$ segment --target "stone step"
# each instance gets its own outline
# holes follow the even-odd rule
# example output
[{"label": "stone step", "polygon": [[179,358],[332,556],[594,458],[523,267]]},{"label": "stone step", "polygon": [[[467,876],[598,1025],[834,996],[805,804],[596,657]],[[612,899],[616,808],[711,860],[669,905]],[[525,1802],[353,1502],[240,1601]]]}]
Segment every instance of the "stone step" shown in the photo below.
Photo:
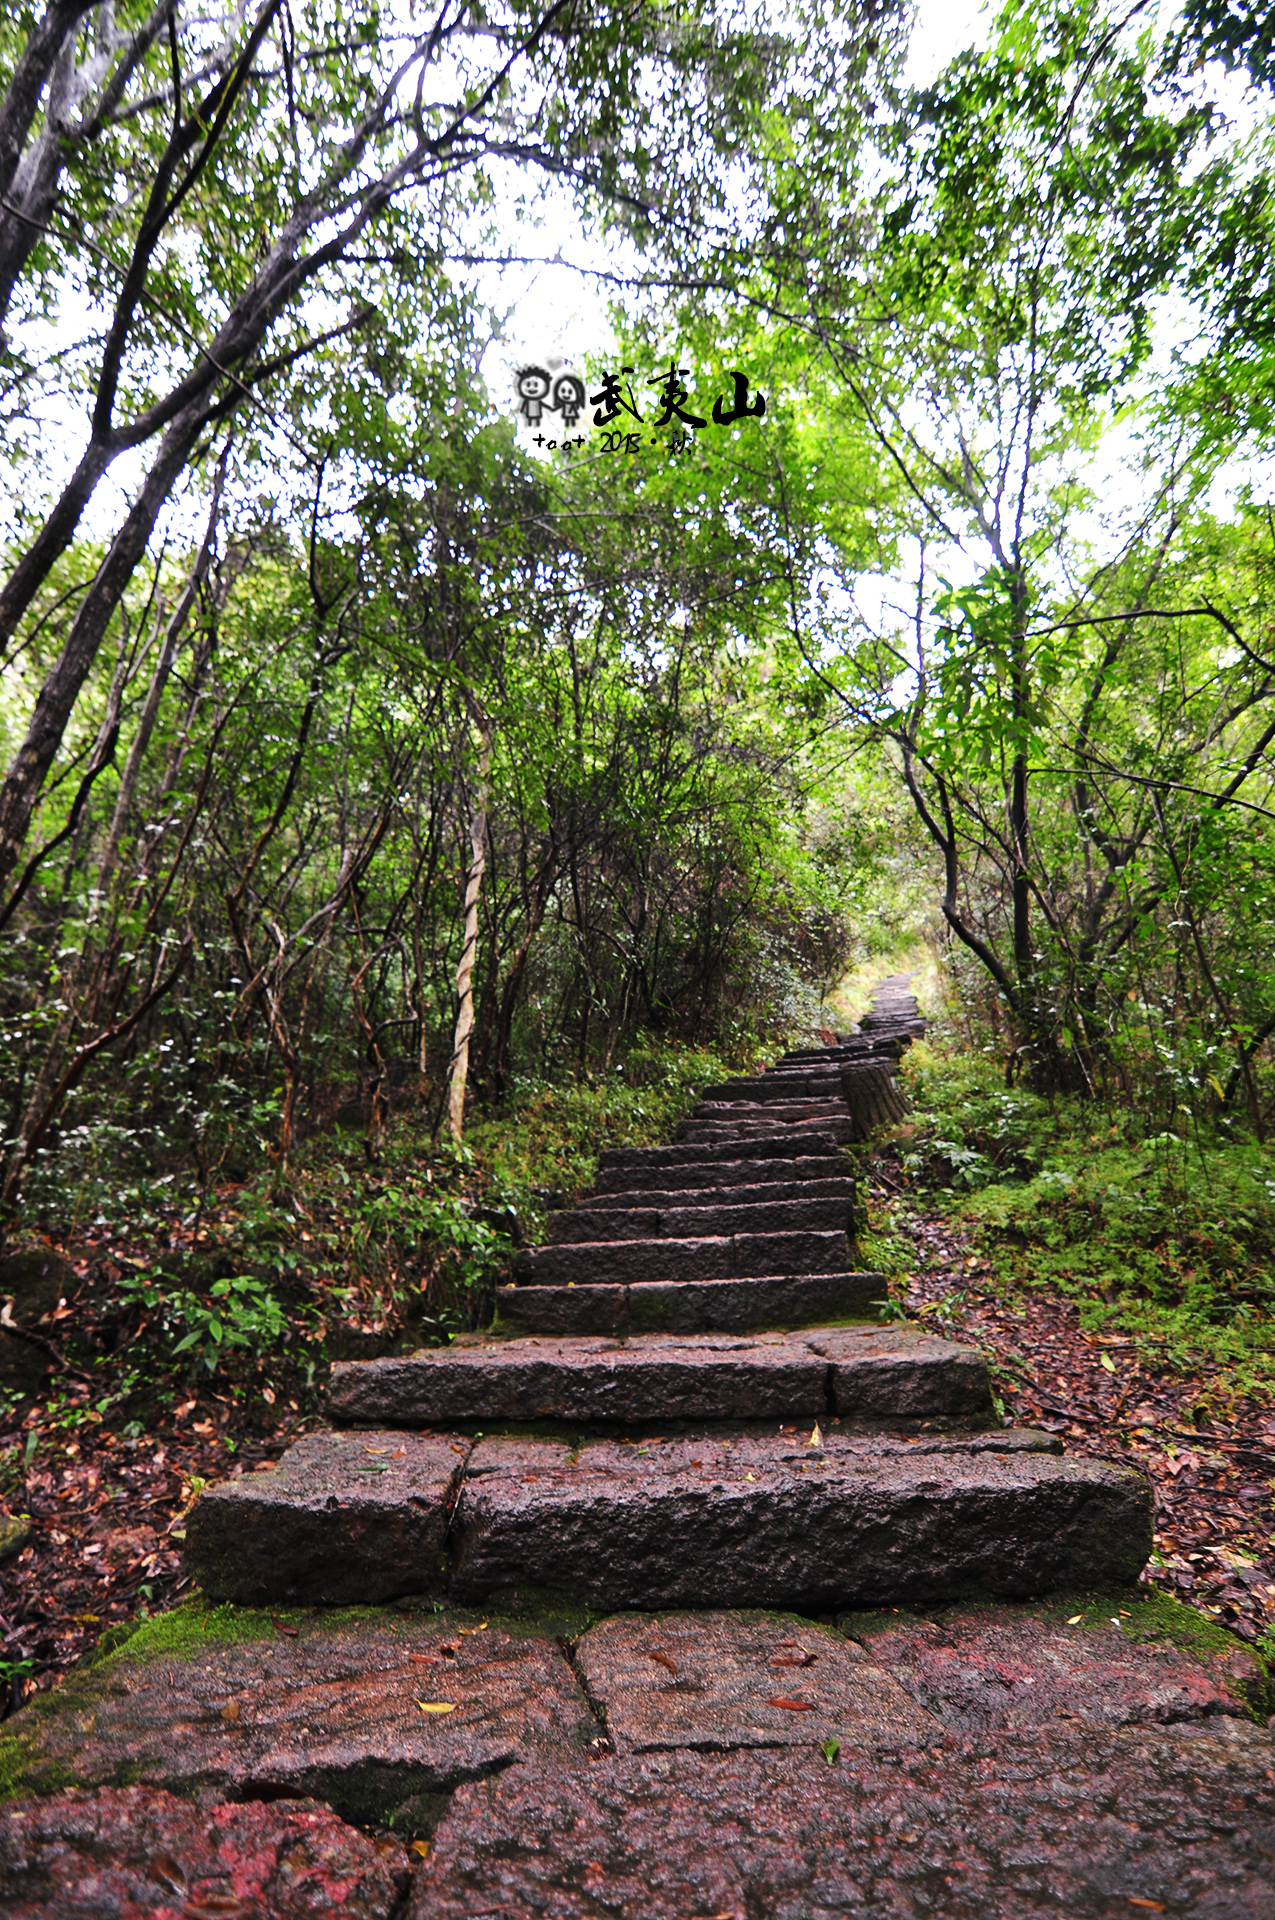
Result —
[{"label": "stone step", "polygon": [[775,1327],[804,1327],[845,1319],[873,1320],[888,1288],[880,1273],[840,1271],[823,1274],[751,1276],[717,1280],[620,1284],[510,1285],[497,1290],[500,1330],[554,1335],[723,1332],[740,1333]]},{"label": "stone step", "polygon": [[204,1490],[188,1517],[187,1566],[208,1599],[244,1603],[365,1604],[432,1592],[483,1605],[531,1588],[564,1590],[599,1609],[754,1606],[794,1608],[825,1616],[847,1607],[926,1605],[975,1596],[1008,1597],[1133,1583],[1152,1549],[1148,1483],[1132,1469],[1032,1450],[1031,1436],[1001,1432],[971,1439],[909,1440],[827,1438],[820,1448],[782,1434],[666,1438],[641,1444],[485,1438],[474,1443],[398,1430],[307,1435],[274,1468]]},{"label": "stone step", "polygon": [[837,1067],[817,1074],[805,1072],[773,1073],[710,1086],[702,1089],[697,1108],[746,1102],[753,1103],[791,1102],[796,1100],[840,1098],[842,1067]]},{"label": "stone step", "polygon": [[776,1157],[695,1159],[679,1163],[664,1163],[601,1168],[596,1178],[594,1198],[631,1194],[710,1191],[714,1188],[742,1188],[752,1184],[811,1183],[847,1178],[848,1162],[829,1139],[823,1152],[809,1153],[803,1144],[796,1153],[778,1158],[783,1141],[775,1149]]},{"label": "stone step", "polygon": [[[661,1147],[624,1148],[604,1150],[599,1156],[599,1167],[604,1175],[618,1170],[679,1167],[695,1164],[710,1165],[750,1159],[764,1159],[803,1155],[835,1156],[837,1142],[830,1136],[813,1132],[799,1139],[786,1135],[783,1140],[783,1155],[768,1149],[764,1138],[733,1148],[706,1143],[702,1145],[685,1143]],[[844,1161],[837,1157],[838,1168],[844,1169]]]},{"label": "stone step", "polygon": [[629,1338],[505,1339],[366,1362],[337,1362],[332,1370],[328,1412],[337,1425],[420,1427],[559,1420],[575,1431],[681,1422],[790,1421],[809,1427],[815,1422],[995,1418],[987,1369],[980,1352],[904,1326],[808,1330],[792,1334],[676,1336],[660,1333]]},{"label": "stone step", "polygon": [[902,1043],[886,1036],[848,1039],[834,1047],[797,1050],[783,1055],[771,1071],[801,1070],[806,1068],[839,1067],[847,1062],[870,1058],[897,1058]]},{"label": "stone step", "polygon": [[808,1120],[824,1115],[835,1121],[846,1112],[846,1102],[838,1086],[836,1097],[813,1097],[791,1098],[781,1089],[774,1100],[700,1101],[691,1110],[689,1119],[734,1123],[740,1120],[754,1120],[770,1126],[796,1120]]},{"label": "stone step", "polygon": [[841,1119],[823,1116],[779,1122],[772,1118],[717,1122],[689,1119],[679,1124],[676,1137],[681,1144],[700,1147],[716,1147],[724,1153],[742,1148],[747,1143],[760,1148],[768,1144],[772,1152],[790,1152],[804,1134],[825,1137],[829,1144],[852,1143],[861,1137],[861,1129],[847,1110]]},{"label": "stone step", "polygon": [[[856,1195],[855,1181],[844,1171],[839,1175],[815,1179],[786,1178],[757,1183],[662,1189],[634,1189],[594,1194],[579,1204],[579,1210],[593,1212],[662,1210],[667,1208],[710,1209],[726,1204],[736,1206],[810,1199],[840,1199],[852,1206]],[[549,1216],[550,1239],[555,1238],[555,1215]],[[759,1163],[743,1163],[752,1171]]]},{"label": "stone step", "polygon": [[707,1281],[766,1275],[829,1273],[850,1268],[849,1238],[843,1226],[840,1230],[771,1232],[742,1232],[725,1235],[587,1242],[535,1248],[526,1257],[526,1269],[535,1283],[558,1285]]},{"label": "stone step", "polygon": [[682,1239],[699,1235],[768,1234],[803,1229],[819,1231],[849,1232],[854,1196],[805,1195],[797,1199],[723,1202],[719,1196],[716,1204],[635,1208],[583,1206],[549,1217],[549,1244],[566,1245],[579,1242],[634,1241],[654,1237]]}]

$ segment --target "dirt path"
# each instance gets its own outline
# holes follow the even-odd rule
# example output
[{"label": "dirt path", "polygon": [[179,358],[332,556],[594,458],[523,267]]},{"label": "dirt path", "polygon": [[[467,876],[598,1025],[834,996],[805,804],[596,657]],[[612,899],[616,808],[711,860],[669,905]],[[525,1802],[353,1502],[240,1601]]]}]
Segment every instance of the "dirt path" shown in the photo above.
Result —
[{"label": "dirt path", "polygon": [[1125,1336],[1096,1336],[1082,1331],[1076,1308],[1045,1293],[1025,1293],[1013,1303],[990,1283],[991,1263],[978,1255],[960,1226],[919,1210],[916,1203],[877,1182],[872,1202],[886,1213],[890,1232],[912,1239],[916,1260],[906,1296],[908,1308],[940,1334],[982,1347],[993,1367],[996,1390],[1013,1422],[1061,1434],[1068,1450],[1137,1465],[1150,1476],[1155,1490],[1156,1554],[1147,1576],[1254,1644],[1275,1632],[1275,1411],[1246,1401],[1202,1422],[1192,1414],[1209,1380],[1156,1366],[1144,1344]]}]

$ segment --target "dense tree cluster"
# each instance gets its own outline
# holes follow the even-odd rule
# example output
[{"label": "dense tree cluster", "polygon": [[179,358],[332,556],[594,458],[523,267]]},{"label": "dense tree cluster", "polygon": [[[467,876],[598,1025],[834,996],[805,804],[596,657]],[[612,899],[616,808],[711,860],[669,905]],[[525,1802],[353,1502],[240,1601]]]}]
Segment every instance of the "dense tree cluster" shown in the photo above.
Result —
[{"label": "dense tree cluster", "polygon": [[[1007,5],[989,38],[920,91],[904,83],[908,17],[878,0],[777,12],[564,1],[422,9],[234,0],[49,0],[0,24],[0,414],[8,495],[0,570],[0,1159],[8,1217],[38,1167],[71,1169],[94,1139],[212,1175],[244,1137],[289,1156],[302,1129],[353,1111],[373,1152],[392,1103],[408,1100],[459,1136],[468,1092],[610,1063],[644,1031],[691,1038],[812,1021],[899,854],[932,870],[942,924],[984,997],[1010,1069],[1042,1085],[1215,1106],[1265,1131],[1275,1010],[1275,872],[1271,859],[1275,524],[1249,468],[1271,429],[1269,23],[1199,0],[1158,41],[1142,8]],[[591,438],[575,460],[531,457],[481,383],[486,317],[463,263],[509,246],[509,205],[538,181],[569,195],[626,282],[614,325],[634,365],[669,360],[727,392],[738,367],[769,395],[766,415],[618,467]],[[1125,450],[1120,502],[1097,474]]]}]

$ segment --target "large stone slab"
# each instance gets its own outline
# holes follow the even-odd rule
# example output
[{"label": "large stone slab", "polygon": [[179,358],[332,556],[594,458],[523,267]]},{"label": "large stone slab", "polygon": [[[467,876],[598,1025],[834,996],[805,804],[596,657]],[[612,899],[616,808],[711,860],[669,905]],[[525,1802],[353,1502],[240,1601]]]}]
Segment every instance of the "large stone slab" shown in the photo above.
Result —
[{"label": "large stone slab", "polygon": [[442,1577],[441,1555],[447,1520],[471,1442],[447,1436],[398,1432],[315,1433],[295,1443],[275,1468],[204,1489],[188,1519],[185,1561],[208,1597],[251,1605],[300,1598],[337,1604],[368,1603],[437,1588]]},{"label": "large stone slab", "polygon": [[948,1610],[937,1620],[917,1620],[900,1616],[850,1617],[842,1622],[920,1705],[948,1726],[963,1731],[1069,1723],[1108,1728],[1137,1724],[1197,1726],[1221,1717],[1243,1718],[1247,1694],[1265,1692],[1259,1663],[1238,1643],[1212,1653],[1187,1653],[1166,1641],[1143,1637],[1137,1603],[1127,1607],[1077,1598],[1071,1620],[1039,1608],[981,1607]]},{"label": "large stone slab", "polygon": [[[709,1166],[737,1161],[780,1157],[763,1139],[737,1145],[705,1146],[674,1146],[606,1149],[599,1156],[599,1170],[604,1176],[615,1170],[637,1168],[667,1168],[691,1165]],[[805,1154],[834,1159],[843,1170],[846,1163],[836,1152],[836,1144],[830,1135],[811,1133],[792,1144],[792,1155],[796,1157]]]},{"label": "large stone slab", "polygon": [[849,1144],[861,1137],[858,1124],[848,1110],[844,1118],[830,1119],[822,1117],[784,1121],[748,1119],[720,1123],[690,1118],[678,1124],[677,1137],[680,1142],[703,1148],[715,1146],[724,1151],[738,1151],[747,1145],[766,1148],[768,1152],[791,1153],[794,1144],[806,1133],[838,1143]]},{"label": "large stone slab", "polygon": [[328,1410],[336,1422],[396,1428],[478,1423],[560,1421],[581,1429],[675,1422],[828,1421],[835,1417],[918,1419],[991,1415],[990,1382],[981,1353],[910,1328],[814,1329],[798,1334],[636,1334],[622,1341],[605,1337],[507,1339],[368,1362],[335,1363],[332,1370]]},{"label": "large stone slab", "polygon": [[460,1789],[413,1889],[410,1920],[691,1920],[1107,1920],[1161,1912],[1197,1920],[1270,1920],[1275,1879],[1275,1773],[1263,1735],[1242,1746],[1206,1737],[1189,1743],[1158,1733],[1088,1734],[1041,1729],[959,1738],[902,1757],[843,1752],[833,1767],[809,1753],[647,1754],[552,1770],[536,1765]]},{"label": "large stone slab", "polygon": [[[787,1163],[782,1163],[786,1177],[763,1183],[753,1180],[724,1188],[720,1185],[679,1189],[642,1189],[595,1194],[571,1212],[603,1213],[644,1212],[648,1209],[714,1209],[727,1202],[735,1206],[788,1201],[835,1199],[852,1208],[856,1195],[855,1181],[846,1174],[809,1178],[787,1177]],[[560,1215],[549,1215],[549,1239],[556,1238],[555,1227]]]},{"label": "large stone slab", "polygon": [[532,1339],[494,1342],[485,1347],[423,1352],[414,1356],[334,1365],[329,1403],[331,1415],[338,1420],[417,1425],[474,1422],[560,1420],[584,1427],[670,1421],[812,1420],[827,1417],[828,1364],[822,1356],[782,1337],[647,1336],[624,1343],[600,1338],[568,1340]]},{"label": "large stone slab", "polygon": [[413,1817],[418,1802],[502,1767],[551,1752],[581,1751],[601,1731],[556,1641],[475,1616],[423,1623],[391,1613],[328,1614],[275,1624],[270,1615],[187,1608],[183,1614],[158,1621],[97,1667],[71,1675],[59,1693],[40,1696],[6,1723],[0,1743],[2,1771],[30,1788],[137,1784],[239,1800],[313,1796],[361,1824]]},{"label": "large stone slab", "polygon": [[633,1335],[647,1330],[686,1333],[715,1330],[743,1332],[764,1327],[801,1327],[834,1319],[874,1317],[887,1290],[881,1274],[847,1271],[843,1272],[760,1276],[690,1284],[654,1283],[632,1285],[627,1292],[625,1324]]},{"label": "large stone slab", "polygon": [[698,1106],[728,1105],[740,1102],[768,1103],[776,1100],[790,1102],[797,1098],[818,1099],[838,1098],[840,1094],[840,1066],[831,1066],[821,1071],[804,1071],[794,1068],[781,1072],[771,1072],[751,1078],[744,1078],[703,1088]]},{"label": "large stone slab", "polygon": [[472,1601],[524,1586],[565,1586],[599,1608],[782,1606],[820,1615],[851,1605],[1019,1595],[1131,1582],[1143,1567],[1151,1547],[1150,1489],[1140,1474],[1099,1461],[981,1452],[955,1441],[926,1454],[881,1442],[801,1452],[783,1437],[740,1437],[733,1443],[702,1438],[666,1440],[637,1449],[599,1440],[576,1451],[548,1442],[481,1442],[472,1455],[457,1520],[451,1592]]},{"label": "large stone slab", "polygon": [[813,1194],[784,1199],[740,1200],[719,1198],[715,1204],[649,1206],[624,1209],[613,1205],[596,1208],[586,1205],[550,1217],[548,1239],[553,1246],[578,1242],[643,1241],[653,1237],[685,1239],[701,1235],[770,1234],[804,1230],[847,1233],[851,1224],[854,1191],[849,1194]]},{"label": "large stone slab", "polygon": [[641,1283],[626,1287],[569,1283],[563,1286],[512,1285],[498,1290],[497,1304],[501,1329],[558,1335],[608,1333],[621,1337],[641,1332],[746,1332],[767,1327],[811,1325],[844,1318],[872,1319],[887,1291],[881,1274],[841,1271],[829,1274],[749,1276],[726,1280]]},{"label": "large stone slab", "polygon": [[847,1751],[914,1746],[938,1736],[939,1726],[882,1667],[837,1633],[795,1616],[735,1611],[612,1616],[587,1632],[576,1644],[575,1658],[592,1700],[603,1709],[608,1733],[618,1752],[801,1746],[817,1752],[824,1741],[835,1737]]},{"label": "large stone slab", "polygon": [[898,1325],[840,1329],[810,1329],[797,1336],[829,1363],[829,1413],[847,1419],[928,1419],[959,1415],[992,1418],[991,1380],[981,1351],[924,1333],[915,1327]]},{"label": "large stone slab", "polygon": [[848,1162],[828,1141],[823,1152],[786,1154],[783,1142],[776,1147],[773,1157],[694,1159],[680,1163],[633,1164],[601,1167],[595,1181],[595,1198],[604,1195],[619,1195],[653,1189],[671,1193],[681,1189],[703,1191],[716,1187],[735,1187],[761,1183],[843,1180],[848,1177]]},{"label": "large stone slab", "polygon": [[306,1801],[200,1806],[155,1789],[138,1787],[68,1792],[0,1807],[0,1907],[9,1920],[208,1920],[314,1920],[395,1920],[411,1882],[407,1852],[394,1839],[369,1839],[325,1808]]},{"label": "large stone slab", "polygon": [[528,1265],[535,1282],[554,1285],[676,1283],[779,1274],[826,1273],[849,1268],[849,1242],[844,1227],[835,1231],[745,1232],[709,1237],[661,1238],[542,1247],[531,1252]]}]

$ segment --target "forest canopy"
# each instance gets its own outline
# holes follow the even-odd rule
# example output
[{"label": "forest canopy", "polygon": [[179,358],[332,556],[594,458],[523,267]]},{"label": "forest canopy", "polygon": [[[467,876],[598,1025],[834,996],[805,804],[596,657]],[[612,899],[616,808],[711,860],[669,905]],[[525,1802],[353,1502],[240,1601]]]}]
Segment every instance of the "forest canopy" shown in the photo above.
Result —
[{"label": "forest canopy", "polygon": [[[396,1111],[450,1138],[521,1085],[606,1073],[654,1041],[730,1048],[827,1024],[823,998],[850,964],[928,923],[1010,1081],[1267,1132],[1275,1010],[1272,380],[1271,25],[1254,7],[1006,6],[972,46],[918,82],[913,15],[898,6],[445,5],[51,0],[0,22],[0,648],[0,1184],[9,1225],[102,1160],[206,1184],[266,1153],[284,1169],[306,1136],[353,1124],[373,1161]],[[544,248],[539,216],[569,207],[582,276],[611,300],[609,335],[580,352],[585,401],[570,447],[540,445],[498,371],[502,270]]]}]

